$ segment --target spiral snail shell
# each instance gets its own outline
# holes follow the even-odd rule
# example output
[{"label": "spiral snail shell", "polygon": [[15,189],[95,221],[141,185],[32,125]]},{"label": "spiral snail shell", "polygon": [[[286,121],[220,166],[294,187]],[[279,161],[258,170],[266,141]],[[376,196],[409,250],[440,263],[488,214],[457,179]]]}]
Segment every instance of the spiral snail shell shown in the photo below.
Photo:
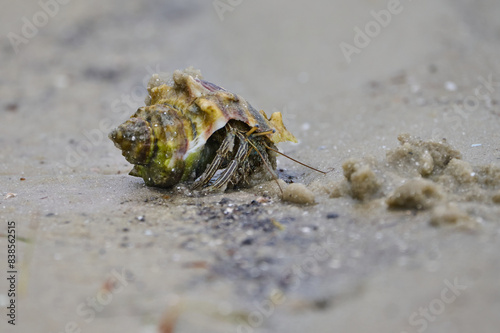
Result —
[{"label": "spiral snail shell", "polygon": [[[147,186],[170,187],[181,182],[196,181],[193,186],[198,188],[205,187],[224,188],[228,185],[253,185],[251,179],[259,179],[263,177],[251,177],[256,173],[265,172],[265,164],[274,169],[276,165],[276,156],[270,148],[274,149],[276,143],[287,141],[297,142],[295,138],[283,125],[281,113],[275,111],[269,119],[263,111],[259,112],[241,97],[203,79],[200,72],[191,68],[182,71],[178,70],[174,72],[170,81],[162,81],[156,73],[148,85],[149,96],[146,100],[146,106],[140,108],[126,121],[111,132],[108,136],[120,150],[127,161],[135,165],[130,175],[142,177]],[[223,181],[216,181],[216,174],[220,170],[220,177],[224,177]]]}]

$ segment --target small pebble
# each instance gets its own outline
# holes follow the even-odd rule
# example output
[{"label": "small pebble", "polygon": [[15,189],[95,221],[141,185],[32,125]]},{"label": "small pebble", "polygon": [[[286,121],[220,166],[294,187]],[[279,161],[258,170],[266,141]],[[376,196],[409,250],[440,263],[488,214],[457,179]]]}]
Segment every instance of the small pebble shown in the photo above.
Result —
[{"label": "small pebble", "polygon": [[222,198],[219,203],[220,205],[224,205],[229,203],[231,200],[227,198]]},{"label": "small pebble", "polygon": [[339,217],[339,214],[335,213],[328,213],[326,217],[328,218],[326,219],[334,219]]},{"label": "small pebble", "polygon": [[311,232],[311,228],[309,227],[305,227],[301,228],[301,230],[303,233],[307,233]]}]

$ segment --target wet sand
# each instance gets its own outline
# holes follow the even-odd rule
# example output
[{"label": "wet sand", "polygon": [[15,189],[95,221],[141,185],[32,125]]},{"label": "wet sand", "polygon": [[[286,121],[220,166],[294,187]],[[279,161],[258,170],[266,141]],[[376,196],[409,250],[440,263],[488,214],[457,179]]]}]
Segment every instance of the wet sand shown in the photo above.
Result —
[{"label": "wet sand", "polygon": [[[313,4],[279,1],[226,2],[176,1],[167,2],[71,2],[43,9],[36,1],[5,5],[0,15],[1,44],[0,111],[0,248],[1,332],[199,332],[471,332],[495,332],[500,322],[499,253],[500,179],[500,66],[498,62],[500,30],[500,6],[494,0],[397,2],[377,1],[352,3],[319,1]],[[324,176],[281,157],[277,160],[281,180],[305,185],[314,195],[315,204],[303,205],[282,200],[274,181],[243,190],[196,197],[182,185],[172,189],[146,188],[142,179],[126,175],[132,169],[106,135],[143,105],[150,75],[191,66],[200,68],[205,78],[242,96],[258,109],[282,112],[285,125],[300,141],[278,145],[284,153],[330,173]],[[17,276],[16,327],[7,324],[7,221],[16,221]]]}]

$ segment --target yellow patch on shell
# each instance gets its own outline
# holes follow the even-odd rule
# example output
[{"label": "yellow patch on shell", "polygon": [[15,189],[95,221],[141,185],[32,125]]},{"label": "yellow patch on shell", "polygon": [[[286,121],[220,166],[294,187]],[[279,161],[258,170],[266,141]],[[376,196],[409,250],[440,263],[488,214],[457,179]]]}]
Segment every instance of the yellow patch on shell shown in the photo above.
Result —
[{"label": "yellow patch on shell", "polygon": [[279,112],[274,112],[269,119],[265,113],[262,109],[260,112],[265,119],[269,121],[270,127],[276,130],[270,137],[271,141],[274,143],[289,141],[297,143],[297,140],[292,133],[287,130],[283,123],[282,118],[282,114]]}]

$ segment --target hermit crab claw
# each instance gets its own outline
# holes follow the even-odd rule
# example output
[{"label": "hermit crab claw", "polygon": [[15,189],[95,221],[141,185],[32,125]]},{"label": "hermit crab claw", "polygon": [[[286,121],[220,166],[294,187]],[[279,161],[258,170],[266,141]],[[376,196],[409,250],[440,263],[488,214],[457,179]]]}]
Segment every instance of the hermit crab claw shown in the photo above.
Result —
[{"label": "hermit crab claw", "polygon": [[154,136],[151,128],[148,122],[140,118],[131,118],[116,128],[109,134],[109,138],[114,142],[115,146],[121,150],[124,157],[132,164],[145,165],[149,163],[154,147]]}]

